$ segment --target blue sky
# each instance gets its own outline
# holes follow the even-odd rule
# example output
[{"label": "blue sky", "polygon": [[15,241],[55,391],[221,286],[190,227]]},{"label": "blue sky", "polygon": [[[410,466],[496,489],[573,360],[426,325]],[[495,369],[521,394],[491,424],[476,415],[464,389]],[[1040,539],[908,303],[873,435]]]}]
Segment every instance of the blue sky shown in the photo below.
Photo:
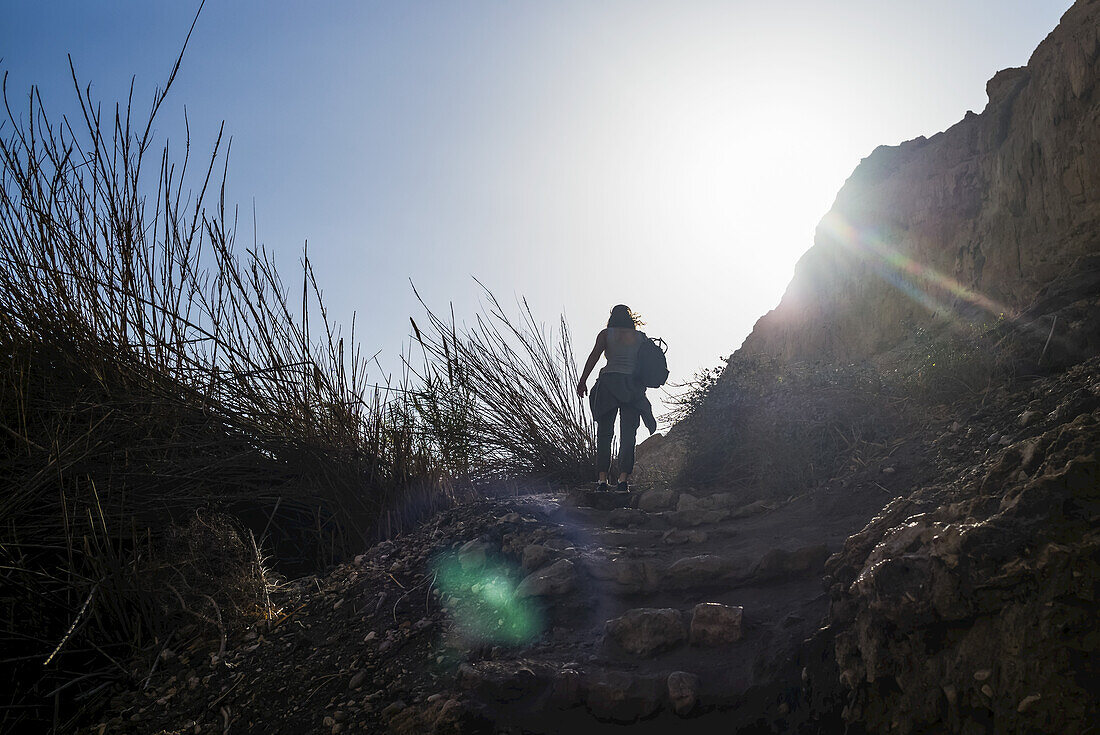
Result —
[{"label": "blue sky", "polygon": [[[347,324],[354,310],[365,350],[382,350],[381,364],[392,371],[408,334],[408,317],[420,314],[408,280],[439,310],[453,300],[458,318],[472,317],[480,299],[475,275],[508,304],[522,294],[549,324],[563,311],[575,331],[580,362],[613,304],[626,302],[645,316],[648,331],[668,339],[673,380],[684,379],[737,348],[758,318],[778,302],[797,259],[811,244],[814,228],[857,163],[877,146],[939,132],[985,104],[984,82],[1002,67],[1021,66],[1071,3],[1067,0],[929,0],[919,3],[848,0],[774,3],[624,0],[472,2],[292,2],[208,0],[157,128],[159,140],[181,141],[185,106],[196,148],[209,148],[223,119],[233,140],[228,194],[247,214],[239,239],[251,243],[251,207],[255,201],[260,239],[290,268],[307,240],[332,315]],[[0,0],[0,54],[13,98],[38,83],[47,106],[60,113],[74,110],[66,53],[100,101],[123,100],[134,75],[140,110],[171,66],[198,2]]]}]

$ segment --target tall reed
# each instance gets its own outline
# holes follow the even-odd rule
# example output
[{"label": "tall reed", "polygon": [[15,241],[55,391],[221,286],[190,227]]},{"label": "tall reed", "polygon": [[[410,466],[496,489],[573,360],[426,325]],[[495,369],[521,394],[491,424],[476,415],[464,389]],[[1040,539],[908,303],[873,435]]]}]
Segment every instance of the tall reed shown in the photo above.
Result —
[{"label": "tall reed", "polygon": [[[236,213],[224,200],[228,145],[220,132],[209,157],[197,161],[188,135],[179,149],[154,148],[154,124],[182,61],[182,51],[162,88],[157,90],[147,117],[138,119],[132,94],[125,105],[103,108],[72,72],[80,112],[75,119],[48,115],[36,89],[16,113],[4,77],[5,120],[0,128],[0,667],[16,684],[0,697],[0,730],[49,721],[61,729],[78,712],[75,703],[87,700],[134,661],[154,654],[189,621],[222,626],[233,609],[243,615],[264,615],[263,606],[231,595],[230,590],[261,590],[265,583],[250,529],[282,562],[315,569],[365,547],[383,526],[396,531],[407,515],[449,499],[450,490],[410,402],[389,389],[372,387],[353,326],[346,338],[325,310],[307,253],[293,289],[280,278],[271,253],[255,244],[243,252],[235,244]],[[170,539],[184,532],[204,533],[195,520],[230,513],[237,521],[203,521],[243,561],[225,575],[258,575],[257,580],[225,580],[221,590]]]}]

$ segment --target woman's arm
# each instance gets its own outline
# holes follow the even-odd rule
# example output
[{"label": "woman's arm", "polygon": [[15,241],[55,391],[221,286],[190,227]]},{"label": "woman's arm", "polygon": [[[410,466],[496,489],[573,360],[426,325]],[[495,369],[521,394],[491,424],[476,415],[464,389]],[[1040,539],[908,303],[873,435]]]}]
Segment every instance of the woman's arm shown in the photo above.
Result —
[{"label": "woman's arm", "polygon": [[579,397],[583,398],[587,393],[587,380],[591,372],[604,352],[607,344],[606,337],[606,328],[597,335],[595,344],[591,353],[589,356],[577,385],[577,392]]}]

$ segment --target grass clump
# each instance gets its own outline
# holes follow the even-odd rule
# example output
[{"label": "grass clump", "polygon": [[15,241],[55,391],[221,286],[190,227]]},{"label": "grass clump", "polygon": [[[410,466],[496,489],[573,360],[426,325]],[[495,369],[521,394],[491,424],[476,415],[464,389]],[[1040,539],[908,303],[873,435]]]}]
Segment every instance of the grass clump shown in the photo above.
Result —
[{"label": "grass clump", "polygon": [[452,500],[452,490],[409,401],[370,385],[353,326],[347,339],[326,313],[307,255],[295,291],[284,284],[269,253],[257,245],[242,253],[235,244],[235,214],[224,204],[225,148],[221,135],[198,169],[186,139],[178,159],[167,146],[153,150],[153,125],[182,59],[181,53],[163,89],[156,91],[148,118],[137,120],[131,104],[105,111],[73,77],[81,107],[77,120],[51,117],[34,89],[17,115],[4,91],[7,116],[0,128],[0,623],[1,673],[14,683],[0,699],[0,728],[66,728],[112,679],[144,669],[173,633],[190,628],[223,636],[233,619],[269,615],[259,545],[275,552],[277,561],[293,572],[317,569],[364,548],[381,532],[395,532],[425,508]]},{"label": "grass clump", "polygon": [[417,370],[421,386],[415,397],[418,414],[425,424],[432,448],[449,469],[480,488],[509,480],[568,482],[581,482],[590,479],[595,462],[595,431],[584,401],[573,390],[579,379],[568,325],[563,317],[556,334],[538,323],[525,300],[517,318],[510,317],[493,294],[485,288],[488,307],[470,326],[457,326],[453,313],[446,321],[427,308],[428,329],[422,330],[413,322],[414,335],[423,352],[423,367]]}]

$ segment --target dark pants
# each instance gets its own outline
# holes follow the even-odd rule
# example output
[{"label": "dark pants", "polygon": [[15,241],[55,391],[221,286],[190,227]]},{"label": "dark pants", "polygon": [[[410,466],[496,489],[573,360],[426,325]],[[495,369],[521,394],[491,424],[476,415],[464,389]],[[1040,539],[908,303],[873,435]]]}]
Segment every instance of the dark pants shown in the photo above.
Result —
[{"label": "dark pants", "polygon": [[630,406],[619,405],[617,409],[609,412],[597,419],[597,472],[609,472],[611,463],[611,444],[614,431],[615,415],[619,414],[619,423],[620,441],[618,459],[620,472],[629,474],[633,471],[634,463],[636,434],[640,421],[640,414],[638,410]]}]

